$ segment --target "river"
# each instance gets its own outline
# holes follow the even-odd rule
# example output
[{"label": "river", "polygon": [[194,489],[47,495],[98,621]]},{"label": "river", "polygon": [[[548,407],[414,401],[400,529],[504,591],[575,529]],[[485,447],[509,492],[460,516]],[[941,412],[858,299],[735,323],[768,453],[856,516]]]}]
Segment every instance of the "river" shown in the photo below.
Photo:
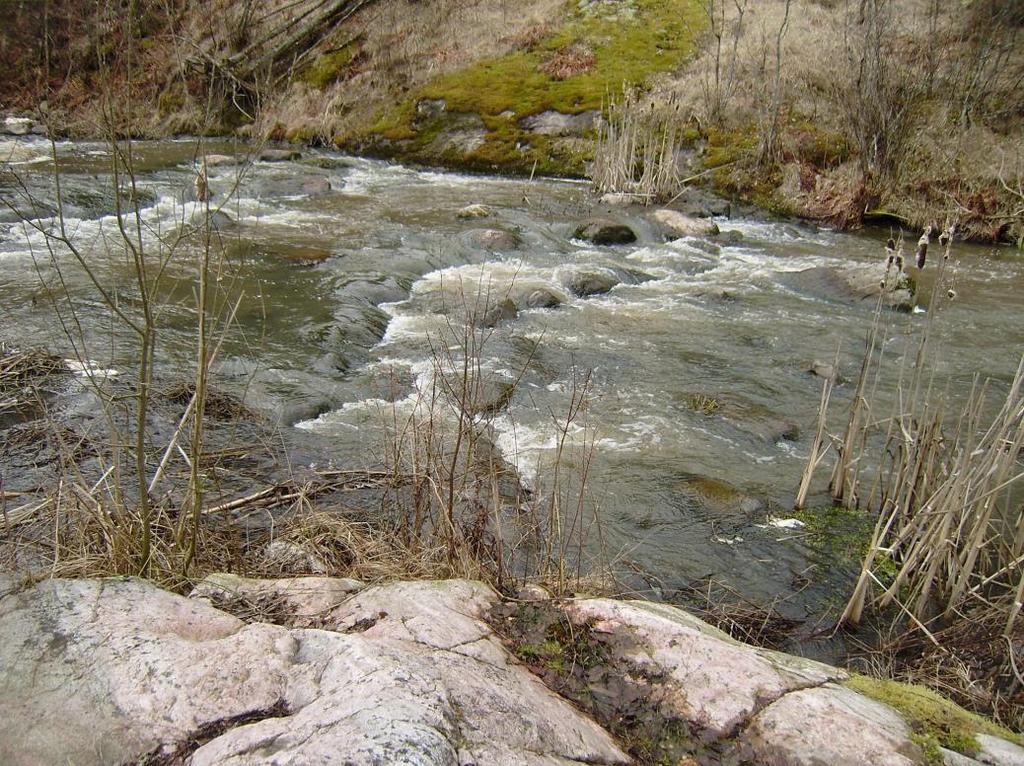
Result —
[{"label": "river", "polygon": [[[844,574],[833,558],[814,554],[801,533],[765,523],[788,515],[813,433],[822,380],[807,372],[815,361],[831,362],[838,349],[841,377],[854,378],[875,300],[858,300],[841,285],[882,277],[886,231],[844,233],[751,213],[717,221],[732,234],[715,239],[666,239],[636,208],[610,211],[638,232],[636,244],[597,247],[573,238],[575,227],[599,207],[583,182],[458,175],[304,149],[299,160],[210,166],[209,186],[227,218],[219,218],[218,274],[223,291],[242,300],[218,356],[215,381],[301,439],[307,437],[336,465],[374,464],[385,450],[387,425],[397,412],[408,413],[429,385],[439,349],[449,348],[463,303],[486,300],[489,309],[509,297],[520,306],[489,327],[478,361],[491,381],[519,382],[507,406],[490,419],[495,444],[528,484],[544,482],[575,379],[590,375],[586,407],[568,434],[567,471],[578,470],[589,453],[588,514],[599,518],[604,554],[637,583],[665,593],[712,575],[760,603],[799,591],[786,607],[798,619],[818,613]],[[0,341],[69,350],[67,331],[55,320],[53,297],[65,289],[74,296],[89,358],[103,368],[123,369],[133,363],[134,346],[67,254],[8,210],[0,211]],[[1024,325],[1020,320],[1024,259],[1013,249],[955,245],[955,299],[942,312],[944,351],[936,362],[954,400],[968,389],[975,372],[1005,386],[1024,350]],[[66,230],[97,274],[128,306],[136,298],[116,231],[108,147],[98,143],[58,142]],[[184,140],[134,144],[136,183],[145,247],[157,255],[203,207],[192,200],[197,143]],[[176,245],[160,296],[158,374],[187,369],[193,342],[195,237]],[[23,140],[3,144],[10,167],[40,205],[33,209],[8,176],[0,190],[41,227],[54,226],[56,191],[49,143]],[[894,361],[914,345],[929,314],[920,308],[912,313],[884,311],[885,354]],[[568,288],[580,275],[599,276],[611,290],[581,297]],[[852,391],[848,382],[835,390],[836,428]],[[485,218],[459,218],[457,212],[474,203],[491,209]],[[213,141],[206,151],[233,155],[245,147]],[[922,296],[930,291],[931,265],[920,276]],[[827,504],[822,476],[814,500]],[[879,385],[890,392],[895,372]]]}]

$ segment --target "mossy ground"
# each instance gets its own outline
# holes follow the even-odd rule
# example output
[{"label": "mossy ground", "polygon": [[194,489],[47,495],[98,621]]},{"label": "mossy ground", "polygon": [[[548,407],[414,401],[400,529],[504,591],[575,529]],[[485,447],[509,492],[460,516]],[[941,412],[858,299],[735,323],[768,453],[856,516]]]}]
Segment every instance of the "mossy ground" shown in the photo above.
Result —
[{"label": "mossy ground", "polygon": [[858,569],[869,549],[876,520],[875,516],[863,510],[853,509],[837,506],[821,506],[793,512],[794,517],[805,523],[806,542],[817,551],[825,555],[839,566],[848,568],[852,571]]},{"label": "mossy ground", "polygon": [[[417,122],[416,105],[423,99],[444,100],[447,112],[479,114],[488,130],[483,145],[463,158],[438,157],[469,168],[581,176],[593,150],[583,142],[530,133],[519,125],[523,117],[551,110],[572,114],[599,109],[626,84],[641,84],[654,74],[675,69],[690,53],[707,20],[697,0],[633,0],[612,13],[598,3],[587,9],[569,2],[562,23],[537,39],[531,39],[505,56],[478,61],[458,71],[437,77],[385,112],[362,135],[338,137],[341,143],[371,144],[381,139],[392,144],[392,152],[427,161],[429,144],[445,126],[439,121]],[[552,70],[551,62],[574,51],[584,51],[579,68],[568,74]]]},{"label": "mossy ground", "polygon": [[978,752],[977,734],[989,734],[1024,746],[1024,736],[1012,732],[985,718],[967,711],[929,688],[913,684],[872,678],[854,673],[845,683],[847,687],[866,696],[894,707],[900,712],[913,732],[914,739],[924,750],[928,764],[943,762],[939,748],[944,747],[972,757]]}]

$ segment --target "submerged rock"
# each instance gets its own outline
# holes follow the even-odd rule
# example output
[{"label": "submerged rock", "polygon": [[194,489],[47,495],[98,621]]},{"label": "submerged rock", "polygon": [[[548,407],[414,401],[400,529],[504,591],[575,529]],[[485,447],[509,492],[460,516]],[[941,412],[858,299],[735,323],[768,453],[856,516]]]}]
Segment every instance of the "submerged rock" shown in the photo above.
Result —
[{"label": "submerged rock", "polygon": [[474,245],[490,251],[506,251],[518,249],[522,243],[519,237],[514,233],[497,229],[485,229],[473,233],[471,240]]},{"label": "submerged rock", "polygon": [[456,218],[464,220],[483,218],[491,216],[493,211],[490,207],[482,204],[472,204],[462,208],[456,212]]},{"label": "submerged rock", "polygon": [[301,151],[293,149],[279,149],[269,148],[261,151],[258,156],[258,160],[266,162],[282,162],[298,160],[302,157]]},{"label": "submerged rock", "polygon": [[807,371],[810,375],[821,378],[830,380],[834,383],[838,383],[838,376],[836,368],[834,364],[818,360],[814,360]]},{"label": "submerged rock", "polygon": [[608,219],[591,219],[580,224],[575,231],[574,237],[598,245],[606,245],[627,244],[636,241],[637,237],[633,230],[627,225]]},{"label": "submerged rock", "polygon": [[313,175],[306,176],[272,179],[263,182],[260,186],[260,195],[267,197],[284,197],[315,196],[325,194],[331,191],[332,187],[330,181],[325,177]]},{"label": "submerged rock", "polygon": [[881,297],[883,306],[902,311],[911,311],[915,304],[914,285],[905,275],[885,277],[885,263],[875,268],[821,266],[781,275],[781,281],[791,288],[816,297],[848,303],[872,302]]},{"label": "submerged rock", "polygon": [[702,476],[694,476],[680,482],[678,487],[681,493],[699,506],[719,516],[731,514],[736,514],[748,517],[763,512],[766,507],[764,500],[756,496],[745,492],[725,482]]},{"label": "submerged rock", "polygon": [[207,154],[203,160],[207,167],[230,166],[241,164],[242,158],[233,155],[215,154]]},{"label": "submerged rock", "polygon": [[518,314],[518,308],[515,302],[509,298],[504,298],[495,304],[487,307],[480,318],[479,325],[488,328],[492,328],[504,321],[509,321],[516,318]]},{"label": "submerged rock", "polygon": [[519,293],[519,297],[516,302],[520,309],[531,308],[539,308],[543,309],[552,308],[556,308],[564,302],[564,298],[552,290],[544,287],[534,289],[530,289]]}]

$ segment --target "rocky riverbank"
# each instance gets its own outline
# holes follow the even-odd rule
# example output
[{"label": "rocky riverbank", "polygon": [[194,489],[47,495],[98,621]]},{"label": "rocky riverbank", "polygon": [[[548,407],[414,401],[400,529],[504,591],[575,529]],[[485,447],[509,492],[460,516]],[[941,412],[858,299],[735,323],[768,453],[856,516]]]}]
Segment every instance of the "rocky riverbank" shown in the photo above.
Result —
[{"label": "rocky riverbank", "polygon": [[535,586],[506,601],[486,585],[464,580],[394,583],[370,588],[355,580],[307,577],[284,580],[247,580],[230,575],[212,575],[185,598],[136,579],[48,580],[23,588],[8,576],[0,581],[0,651],[5,669],[0,707],[0,761],[11,766],[46,763],[107,764],[409,763],[414,764],[763,764],[1012,765],[1024,763],[1024,749],[993,734],[979,721],[974,730],[936,731],[852,689],[846,673],[833,667],[740,644],[678,608],[643,602],[585,598],[556,601]]},{"label": "rocky riverbank", "polygon": [[[382,0],[218,2],[215,12],[197,5],[175,12],[151,9],[90,22],[91,12],[77,0],[65,0],[47,14],[12,9],[0,41],[0,63],[9,74],[0,85],[0,109],[15,116],[9,130],[32,130],[32,116],[71,136],[128,135],[159,138],[186,133],[225,135],[337,146],[347,151],[453,168],[522,174],[590,176],[596,163],[620,161],[624,185],[663,171],[776,211],[850,227],[872,220],[912,229],[956,219],[964,236],[983,242],[1022,242],[1020,138],[1021,13],[1012,3],[932,4],[926,12],[902,1],[839,11],[814,0],[757,4],[678,0],[524,1],[510,14],[505,2]],[[635,86],[643,94],[620,132],[634,141],[601,144],[614,103]],[[654,141],[642,150],[636,137],[647,132]],[[111,102],[126,105],[116,114],[106,108]],[[942,58],[916,52],[943,49]]]}]

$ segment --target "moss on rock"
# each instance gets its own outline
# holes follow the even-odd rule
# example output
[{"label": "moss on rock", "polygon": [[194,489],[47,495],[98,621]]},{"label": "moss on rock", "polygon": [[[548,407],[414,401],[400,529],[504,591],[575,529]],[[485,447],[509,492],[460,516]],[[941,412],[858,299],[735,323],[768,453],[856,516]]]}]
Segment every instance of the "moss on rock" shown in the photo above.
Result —
[{"label": "moss on rock", "polygon": [[938,747],[943,747],[970,756],[976,755],[979,750],[976,734],[988,734],[1024,746],[1024,737],[974,713],[968,711],[934,691],[919,685],[872,678],[854,673],[844,684],[849,688],[868,697],[891,706],[901,713],[931,763],[937,753],[942,763]]}]

